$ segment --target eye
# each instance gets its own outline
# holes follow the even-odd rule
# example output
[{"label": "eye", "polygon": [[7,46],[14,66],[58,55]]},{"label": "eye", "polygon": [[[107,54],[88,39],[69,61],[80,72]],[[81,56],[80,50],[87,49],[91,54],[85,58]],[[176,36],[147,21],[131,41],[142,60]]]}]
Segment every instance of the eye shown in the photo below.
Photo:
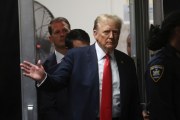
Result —
[{"label": "eye", "polygon": [[120,34],[119,33],[119,30],[113,30],[113,34],[116,35]]},{"label": "eye", "polygon": [[107,30],[103,32],[105,35],[109,35],[110,31],[111,30]]},{"label": "eye", "polygon": [[56,35],[60,33],[60,31],[54,31],[55,36]]},{"label": "eye", "polygon": [[65,33],[69,32],[69,30],[67,29],[63,29],[62,32]]}]

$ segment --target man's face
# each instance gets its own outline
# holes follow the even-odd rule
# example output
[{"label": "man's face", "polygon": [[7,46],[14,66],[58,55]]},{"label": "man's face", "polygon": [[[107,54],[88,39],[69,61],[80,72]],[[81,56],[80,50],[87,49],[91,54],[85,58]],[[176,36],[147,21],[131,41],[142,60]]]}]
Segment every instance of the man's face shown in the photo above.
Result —
[{"label": "man's face", "polygon": [[100,46],[105,52],[112,52],[116,47],[118,43],[120,32],[120,27],[118,26],[117,25],[113,20],[107,18],[98,23],[98,26],[96,30],[94,30],[94,36],[97,42]]},{"label": "man's face", "polygon": [[88,46],[90,43],[85,41],[79,40],[74,40],[72,41],[73,45],[73,48],[84,47],[84,46]]},{"label": "man's face", "polygon": [[68,34],[70,30],[68,26],[69,25],[64,22],[61,22],[60,21],[52,23],[51,27],[52,29],[52,34],[49,38],[50,40],[54,45],[57,50],[58,48],[61,49],[63,47],[65,47],[65,38],[67,34]]}]

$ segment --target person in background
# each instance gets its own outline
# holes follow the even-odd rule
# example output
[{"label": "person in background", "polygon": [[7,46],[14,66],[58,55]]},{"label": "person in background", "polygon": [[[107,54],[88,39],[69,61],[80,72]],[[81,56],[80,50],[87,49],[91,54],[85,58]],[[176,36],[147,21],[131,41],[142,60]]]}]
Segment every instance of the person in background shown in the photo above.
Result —
[{"label": "person in background", "polygon": [[[146,104],[142,104],[142,112],[143,120],[150,120],[149,117],[149,111],[146,110]],[[130,57],[131,55],[131,39],[132,41],[131,36],[129,33],[126,41],[127,43],[127,53]]]},{"label": "person in background", "polygon": [[180,11],[175,11],[170,14],[166,17],[165,18],[162,23],[161,26],[157,26],[151,25],[150,32],[150,37],[148,45],[148,48],[153,51],[158,51],[150,60],[148,64],[147,69],[145,74],[147,86],[147,93],[149,105],[148,108],[150,112],[150,120],[180,120]]},{"label": "person in background", "polygon": [[90,38],[87,32],[81,29],[74,29],[70,31],[66,37],[65,44],[68,50],[69,49],[74,48],[81,47],[85,46],[90,45]]},{"label": "person in background", "polygon": [[[45,90],[37,87],[38,109],[38,116],[39,120],[63,120],[66,118],[67,108],[67,90],[66,88],[62,89],[59,89]],[[65,45],[65,39],[67,35],[70,31],[71,27],[69,22],[66,18],[62,17],[58,17],[50,21],[48,28],[49,34],[50,35],[49,38],[50,42],[53,44],[55,49],[53,54],[49,55],[49,57],[44,61],[43,66],[46,71],[46,72],[50,74],[54,72],[56,68],[56,65],[61,62],[62,58],[63,58],[67,51],[67,49]]]},{"label": "person in background", "polygon": [[127,44],[127,53],[130,57],[131,55],[131,38],[130,33],[127,38],[127,42],[126,40]]},{"label": "person in background", "polygon": [[139,97],[138,84],[134,62],[131,57],[115,49],[118,43],[122,22],[116,15],[102,14],[95,19],[93,31],[94,38],[96,39],[96,43],[92,45],[87,47],[83,47],[69,50],[68,52],[57,69],[53,74],[48,74],[44,69],[42,65],[40,65],[40,61],[35,65],[27,61],[20,64],[22,70],[24,75],[31,78],[39,83],[38,86],[45,89],[51,89],[55,87],[62,88],[67,86],[68,90],[68,105],[69,111],[68,120],[134,120],[139,120],[141,116],[140,109]]}]

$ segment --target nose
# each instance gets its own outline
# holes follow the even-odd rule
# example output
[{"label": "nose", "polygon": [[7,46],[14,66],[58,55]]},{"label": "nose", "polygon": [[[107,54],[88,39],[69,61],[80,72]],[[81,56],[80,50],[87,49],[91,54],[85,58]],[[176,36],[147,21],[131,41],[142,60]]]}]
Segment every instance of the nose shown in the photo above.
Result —
[{"label": "nose", "polygon": [[65,32],[61,31],[60,34],[60,36],[64,36],[65,34]]},{"label": "nose", "polygon": [[112,30],[109,34],[109,38],[113,38],[113,32]]}]

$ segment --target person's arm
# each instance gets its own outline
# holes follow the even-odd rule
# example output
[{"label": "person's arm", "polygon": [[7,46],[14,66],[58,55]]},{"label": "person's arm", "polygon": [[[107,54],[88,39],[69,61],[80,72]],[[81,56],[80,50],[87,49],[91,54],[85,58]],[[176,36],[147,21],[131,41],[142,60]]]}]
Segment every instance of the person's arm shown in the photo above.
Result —
[{"label": "person's arm", "polygon": [[51,74],[47,73],[47,77],[43,84],[39,87],[44,88],[44,87],[48,88],[47,87],[51,89],[61,88],[67,86],[68,82],[70,79],[73,67],[74,62],[74,58],[73,55],[74,57],[73,51],[71,52],[70,50],[62,60],[60,64],[58,64],[58,66],[55,71]]},{"label": "person's arm", "polygon": [[[40,86],[42,87],[47,84],[49,86],[51,86],[51,88],[58,86],[63,86],[67,84],[67,82],[69,79],[73,66],[73,61],[74,63],[73,56],[73,51],[69,51],[62,61],[61,64],[59,64],[56,70],[53,74],[48,74],[48,72],[46,76],[46,73],[43,67],[40,63],[40,61],[38,61],[37,65],[35,65],[27,61],[25,61],[22,63],[20,65],[24,75],[31,78],[39,83],[41,83],[43,80],[43,84]],[[47,75],[47,79],[46,77]]]}]

